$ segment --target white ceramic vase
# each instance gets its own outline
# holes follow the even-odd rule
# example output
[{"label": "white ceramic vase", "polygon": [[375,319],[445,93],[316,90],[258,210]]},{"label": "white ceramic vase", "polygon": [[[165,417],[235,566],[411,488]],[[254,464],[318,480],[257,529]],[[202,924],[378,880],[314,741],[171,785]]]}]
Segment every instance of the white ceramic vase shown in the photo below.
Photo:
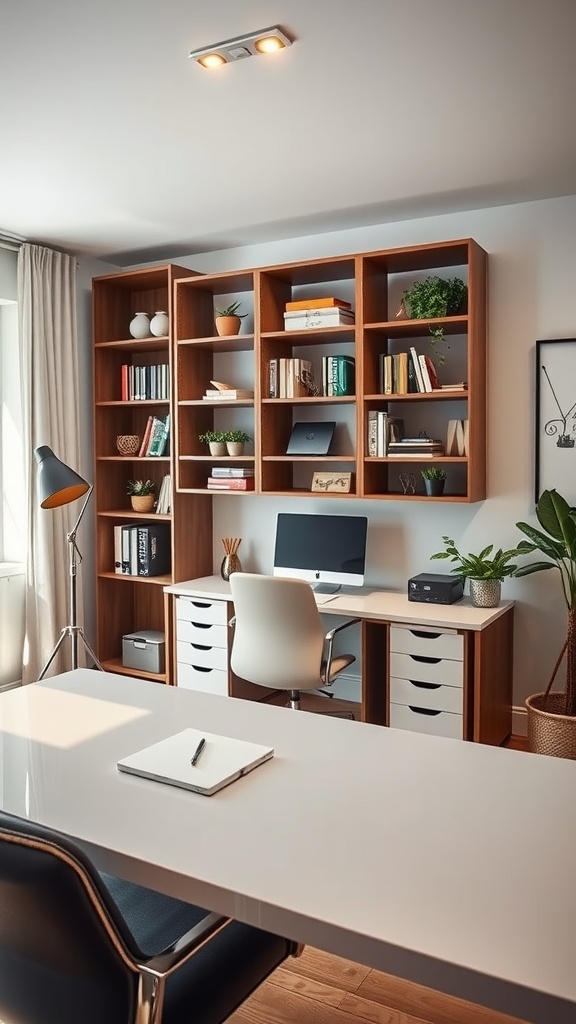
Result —
[{"label": "white ceramic vase", "polygon": [[155,337],[163,337],[168,335],[169,325],[169,319],[167,313],[164,311],[156,311],[155,314],[150,322],[150,330]]},{"label": "white ceramic vase", "polygon": [[143,339],[150,336],[150,319],[148,314],[144,312],[137,312],[129,324],[130,335],[136,339]]}]

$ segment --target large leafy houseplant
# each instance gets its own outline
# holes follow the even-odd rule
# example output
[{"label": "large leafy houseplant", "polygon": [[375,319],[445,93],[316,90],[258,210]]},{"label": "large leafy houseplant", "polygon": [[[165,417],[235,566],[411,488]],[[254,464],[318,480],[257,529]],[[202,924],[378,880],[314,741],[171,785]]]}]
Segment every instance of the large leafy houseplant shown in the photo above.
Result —
[{"label": "large leafy houseplant", "polygon": [[[467,305],[467,287],[463,280],[457,277],[448,279],[441,278],[437,276],[428,276],[425,280],[415,282],[410,289],[404,290],[402,302],[407,315],[412,319],[437,319],[457,315],[466,311]],[[429,328],[433,341],[443,340],[444,336],[444,329],[441,325]]]},{"label": "large leafy houseplant", "polygon": [[457,550],[454,540],[446,536],[442,537],[446,550],[432,554],[431,559],[449,559],[455,564],[450,571],[462,577],[474,580],[490,580],[503,581],[506,577],[515,575],[517,571],[517,565],[511,562],[521,551],[522,541],[517,548],[507,550],[499,549],[493,553],[494,545],[488,545],[477,554],[468,553],[466,556]]},{"label": "large leafy houseplant", "polygon": [[567,612],[567,635],[546,690],[547,697],[564,656],[566,654],[566,686],[563,703],[563,714],[576,717],[576,512],[555,489],[543,491],[536,506],[536,514],[541,530],[523,521],[515,524],[528,539],[520,541],[518,548],[524,554],[538,551],[545,555],[547,560],[533,562],[515,569],[514,576],[521,577],[540,571],[556,568],[560,574],[562,590]]}]

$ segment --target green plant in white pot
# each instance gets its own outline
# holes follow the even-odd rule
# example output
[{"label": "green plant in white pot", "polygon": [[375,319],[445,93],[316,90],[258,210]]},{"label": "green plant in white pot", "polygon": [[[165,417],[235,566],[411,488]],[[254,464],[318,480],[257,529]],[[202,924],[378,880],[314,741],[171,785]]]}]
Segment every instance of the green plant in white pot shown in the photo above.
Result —
[{"label": "green plant in white pot", "polygon": [[445,535],[442,539],[446,549],[431,556],[432,559],[449,559],[455,564],[450,572],[469,580],[472,603],[480,607],[496,607],[499,603],[501,595],[501,583],[506,577],[515,576],[518,566],[510,560],[522,553],[522,543],[516,548],[505,550],[499,549],[494,552],[494,545],[490,544],[481,550],[479,554],[469,553],[465,556],[456,548],[454,540]]},{"label": "green plant in white pot", "polygon": [[[539,551],[547,560],[529,563],[515,570],[514,576],[523,577],[543,570],[557,569],[560,575],[563,596],[567,611],[567,635],[545,691],[531,696],[527,699],[529,747],[534,751],[576,759],[576,510],[554,489],[543,491],[536,506],[536,516],[541,529],[524,522],[515,524],[528,539],[520,541],[519,550],[524,554]],[[566,683],[564,692],[551,693],[551,688],[564,657],[566,661]]]}]

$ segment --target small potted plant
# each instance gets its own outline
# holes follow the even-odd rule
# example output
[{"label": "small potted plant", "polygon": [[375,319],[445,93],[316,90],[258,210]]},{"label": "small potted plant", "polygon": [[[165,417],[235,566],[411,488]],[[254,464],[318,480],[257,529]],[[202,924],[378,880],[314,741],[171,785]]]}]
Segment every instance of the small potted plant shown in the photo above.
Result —
[{"label": "small potted plant", "polygon": [[226,455],[226,439],[224,431],[215,431],[211,430],[199,435],[199,441],[202,443],[208,444],[211,456],[220,457]]},{"label": "small potted plant", "polygon": [[[418,281],[403,293],[401,309],[411,319],[437,319],[465,313],[467,308],[467,287],[463,280],[459,278],[444,279],[437,276],[429,276],[423,281]],[[439,326],[429,328],[433,344],[444,340],[444,328]],[[438,353],[438,361],[441,365],[444,361],[444,356]]]},{"label": "small potted plant", "polygon": [[489,545],[476,554],[469,553],[465,556],[456,549],[454,540],[446,536],[442,537],[446,550],[433,554],[431,559],[450,559],[455,564],[451,572],[469,580],[472,604],[478,607],[497,607],[500,601],[502,581],[507,577],[515,576],[518,566],[510,560],[523,553],[522,542],[519,547],[507,550],[499,549],[493,554],[494,546]]},{"label": "small potted plant", "polygon": [[236,301],[223,309],[216,308],[215,324],[217,333],[220,337],[237,335],[240,332],[241,320],[248,315],[239,313],[241,306],[241,301]]},{"label": "small potted plant", "polygon": [[438,496],[443,494],[445,482],[447,474],[445,469],[438,467],[427,467],[420,470],[421,475],[424,481],[426,494],[430,496]]},{"label": "small potted plant", "polygon": [[250,436],[243,430],[234,430],[225,432],[224,437],[228,454],[231,456],[239,456],[243,454],[245,444],[250,442],[251,440]]},{"label": "small potted plant", "polygon": [[152,480],[142,480],[128,481],[127,492],[130,496],[133,510],[139,512],[150,512],[154,510],[156,485]]}]

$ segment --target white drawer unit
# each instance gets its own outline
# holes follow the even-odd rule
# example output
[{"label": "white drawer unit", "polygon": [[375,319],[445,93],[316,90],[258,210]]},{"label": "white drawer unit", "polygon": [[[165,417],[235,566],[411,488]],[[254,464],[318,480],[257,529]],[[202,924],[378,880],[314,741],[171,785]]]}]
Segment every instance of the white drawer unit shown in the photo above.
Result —
[{"label": "white drawer unit", "polygon": [[398,704],[390,704],[390,727],[449,738],[463,739],[463,716],[446,711],[439,711]]},{"label": "white drawer unit", "polygon": [[177,621],[186,620],[191,622],[227,625],[230,615],[227,601],[207,600],[183,596],[179,596],[176,601],[176,615]]},{"label": "white drawer unit", "polygon": [[228,696],[228,672],[221,670],[178,662],[177,669],[178,686],[184,688],[225,696]]},{"label": "white drawer unit", "polygon": [[402,678],[390,677],[390,699],[391,703],[416,707],[436,711],[446,711],[462,715],[463,711],[463,690],[457,687],[427,682],[419,682]]},{"label": "white drawer unit", "polygon": [[228,648],[228,626],[220,624],[197,622],[192,622],[185,619],[179,619],[177,622],[177,639],[189,643],[221,648]]},{"label": "white drawer unit", "polygon": [[423,629],[415,625],[406,627],[398,626],[390,626],[390,652],[426,657],[463,661],[463,635],[455,633],[448,633]]},{"label": "white drawer unit", "polygon": [[177,640],[177,662],[194,666],[218,669],[226,672],[228,668],[228,652],[227,648],[220,648],[197,644],[193,644]]},{"label": "white drawer unit", "polygon": [[464,678],[462,661],[453,661],[446,659],[433,660],[422,656],[404,654],[390,653],[390,677],[396,677],[411,680],[441,684],[462,688]]}]

